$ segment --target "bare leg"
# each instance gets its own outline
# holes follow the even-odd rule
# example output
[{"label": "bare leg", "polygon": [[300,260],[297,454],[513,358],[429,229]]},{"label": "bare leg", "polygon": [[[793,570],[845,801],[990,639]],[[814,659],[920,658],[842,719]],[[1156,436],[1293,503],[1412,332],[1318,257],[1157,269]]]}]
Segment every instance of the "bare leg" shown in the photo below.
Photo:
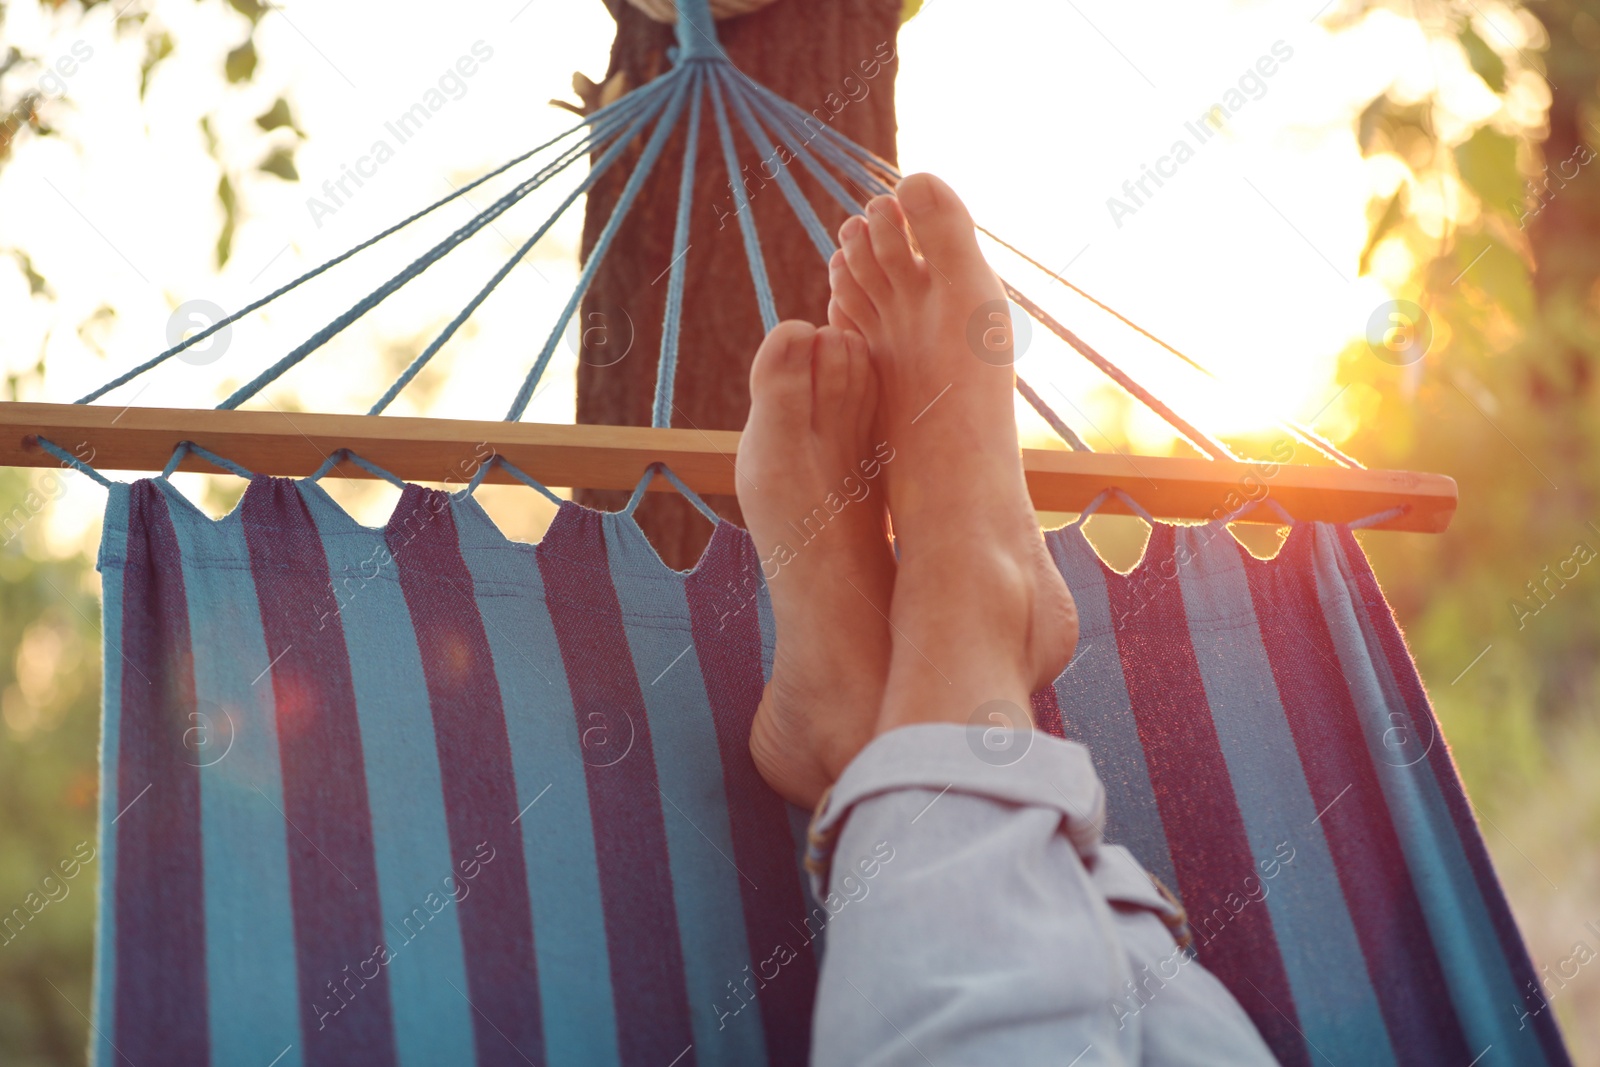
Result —
[{"label": "bare leg", "polygon": [[750,745],[755,764],[769,784],[788,800],[810,808],[871,736],[883,693],[890,651],[887,617],[896,567],[886,538],[884,476],[893,453],[870,436],[878,389],[864,340],[855,332],[788,321],[773,329],[759,349],[751,371],[752,409],[738,452],[738,498],[758,550],[772,600],[778,635],[773,673],[753,723]]}]

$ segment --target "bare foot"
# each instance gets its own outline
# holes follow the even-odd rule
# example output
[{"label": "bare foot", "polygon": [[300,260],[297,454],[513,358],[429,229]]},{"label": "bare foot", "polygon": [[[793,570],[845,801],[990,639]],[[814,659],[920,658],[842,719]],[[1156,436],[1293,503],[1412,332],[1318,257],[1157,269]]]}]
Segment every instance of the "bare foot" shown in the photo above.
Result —
[{"label": "bare foot", "polygon": [[867,220],[849,218],[840,231],[842,249],[831,261],[832,321],[850,323],[866,337],[880,384],[879,416],[883,434],[899,455],[889,476],[889,505],[900,555],[891,614],[894,648],[879,730],[917,721],[967,722],[993,700],[1015,705],[1021,726],[1028,725],[1029,693],[1061,671],[1077,641],[1077,614],[1064,582],[1048,556],[1025,485],[1015,424],[1005,291],[982,257],[969,215],[951,189],[938,179],[920,173],[902,180],[896,196],[880,196],[867,204]]},{"label": "bare foot", "polygon": [[752,408],[738,451],[738,495],[745,520],[759,552],[772,600],[778,636],[773,671],[753,724],[749,750],[766,782],[791,802],[810,807],[873,735],[891,655],[887,619],[896,570],[886,536],[883,465],[894,453],[875,450],[872,429],[878,387],[863,337],[856,333],[789,320],[769,333],[756,353],[751,373]]}]

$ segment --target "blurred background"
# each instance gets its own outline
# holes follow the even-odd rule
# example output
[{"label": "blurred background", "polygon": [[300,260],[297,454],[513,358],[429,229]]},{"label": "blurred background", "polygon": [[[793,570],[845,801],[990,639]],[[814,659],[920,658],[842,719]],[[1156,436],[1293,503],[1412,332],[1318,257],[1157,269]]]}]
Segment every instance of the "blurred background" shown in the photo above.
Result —
[{"label": "blurred background", "polygon": [[[900,168],[940,172],[961,192],[983,225],[1213,370],[1208,380],[997,247],[1002,272],[1182,411],[1248,453],[1268,454],[1280,416],[1308,423],[1369,466],[1445,472],[1460,482],[1461,509],[1446,535],[1362,534],[1432,696],[1510,898],[1578,1063],[1600,1064],[1600,466],[1600,164],[1600,1],[1187,0],[1131,5],[1105,0],[909,0],[896,47]],[[602,1],[263,5],[254,0],[0,0],[0,399],[66,402],[570,125],[573,115],[546,102],[601,91],[616,23]],[[0,933],[0,1062],[22,1066],[82,1061],[92,948],[100,642],[96,553],[104,491],[76,472],[0,470],[0,914],[22,904],[65,859],[83,867],[24,929]],[[259,398],[283,410],[361,411],[579,178],[572,175],[359,323]],[[582,216],[570,212],[391,411],[494,419],[534,356],[577,275]],[[190,360],[173,360],[101,403],[210,407],[476,209],[458,202],[429,230],[241,322]],[[1037,329],[1018,368],[1101,449],[1187,454],[1166,428]],[[482,500],[510,536],[537,540],[552,511],[528,490],[485,486]],[[580,346],[563,343],[527,419],[571,423]],[[1106,515],[1090,525],[1109,562],[1129,569],[1142,547],[1142,523]],[[360,521],[381,526],[395,493],[382,484],[335,482],[329,487]],[[214,516],[227,512],[243,488],[236,479],[182,473],[174,481]],[[422,101],[433,117],[401,144],[386,125]],[[336,184],[382,140],[391,148],[359,183]],[[1272,554],[1279,532],[1260,526],[1240,535],[1258,555]],[[1019,410],[1027,444],[1055,448],[1042,421]],[[468,55],[475,73],[441,81]]]}]

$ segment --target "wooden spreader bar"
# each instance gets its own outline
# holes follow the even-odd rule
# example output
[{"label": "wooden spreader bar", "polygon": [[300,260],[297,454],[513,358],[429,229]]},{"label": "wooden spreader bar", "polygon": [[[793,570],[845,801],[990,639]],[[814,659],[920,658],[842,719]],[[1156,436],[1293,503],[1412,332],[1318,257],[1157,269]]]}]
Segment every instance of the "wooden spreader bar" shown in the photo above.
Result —
[{"label": "wooden spreader bar", "polygon": [[[179,441],[190,440],[257,473],[298,478],[312,474],[336,449],[347,449],[407,480],[464,486],[488,457],[497,453],[548,486],[631,489],[651,462],[664,462],[699,494],[733,494],[738,432],[233,410],[143,408],[11,402],[0,404],[0,465],[38,467],[61,465],[33,439],[44,436],[101,471],[149,472],[163,469]],[[1034,505],[1041,511],[1078,512],[1106,488],[1119,487],[1157,517],[1195,520],[1221,517],[1248,500],[1269,496],[1299,521],[1349,522],[1405,505],[1405,513],[1370,528],[1439,533],[1447,528],[1458,501],[1454,479],[1435,474],[1026,449],[1023,460]],[[206,460],[189,454],[178,466],[184,470],[216,471]],[[1274,523],[1281,520],[1263,506],[1241,520]],[[335,475],[372,477],[355,464],[342,463]],[[512,483],[514,477],[496,466],[485,480]],[[1125,513],[1129,510],[1113,497],[1100,510]],[[672,491],[662,479],[651,488]]]}]

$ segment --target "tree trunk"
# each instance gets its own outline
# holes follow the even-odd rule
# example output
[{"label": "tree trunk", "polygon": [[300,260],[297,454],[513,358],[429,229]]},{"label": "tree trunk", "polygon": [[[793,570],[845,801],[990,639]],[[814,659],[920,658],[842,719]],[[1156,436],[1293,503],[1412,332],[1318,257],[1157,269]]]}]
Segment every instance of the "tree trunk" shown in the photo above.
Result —
[{"label": "tree trunk", "polygon": [[[891,161],[895,160],[894,59],[902,0],[778,0],[759,12],[717,23],[720,43],[739,70],[810,112],[832,116],[828,125]],[[684,144],[685,118],[664,152],[617,235],[581,307],[577,422],[615,425],[650,425]],[[684,428],[741,429],[749,411],[748,368],[763,332],[714,119],[707,101],[698,151],[678,369],[672,425]],[[776,184],[759,176],[760,155],[736,132],[741,167],[780,317],[824,322],[828,296],[826,267]],[[668,69],[666,51],[674,42],[673,27],[656,23],[623,0],[607,0],[618,24],[607,77],[624,74],[626,90],[635,89]],[[710,525],[677,494],[650,494],[637,512],[644,530],[668,564],[680,570],[694,565],[709,538]],[[588,195],[582,247],[586,260],[631,171],[631,160],[623,159]],[[831,233],[843,221],[843,210],[796,164],[788,168]],[[580,493],[579,501],[608,511],[622,506],[626,493],[593,490]],[[741,522],[736,498],[713,496],[707,502],[724,517]]]}]

